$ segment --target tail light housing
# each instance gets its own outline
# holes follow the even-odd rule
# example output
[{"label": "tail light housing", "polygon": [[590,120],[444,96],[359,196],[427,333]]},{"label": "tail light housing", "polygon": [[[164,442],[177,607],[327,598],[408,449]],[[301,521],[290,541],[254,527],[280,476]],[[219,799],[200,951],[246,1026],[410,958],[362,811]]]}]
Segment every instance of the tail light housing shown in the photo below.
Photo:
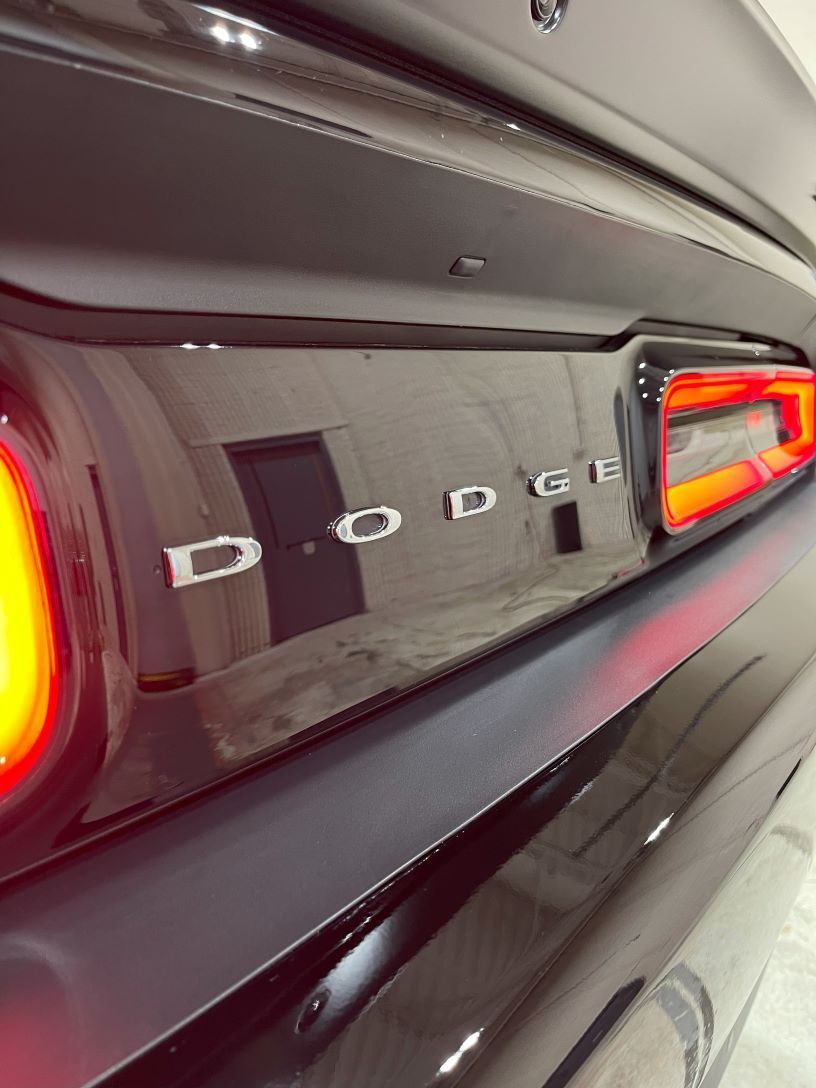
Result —
[{"label": "tail light housing", "polygon": [[54,721],[59,679],[54,600],[49,578],[49,559],[42,515],[32,483],[23,466],[8,449],[0,442],[0,537],[2,560],[0,575],[0,799],[27,774],[38,759],[46,743]]},{"label": "tail light housing", "polygon": [[671,532],[680,532],[806,465],[816,455],[816,375],[807,370],[791,369],[779,370],[728,370],[678,373],[668,381],[663,395],[661,500],[664,525]]}]

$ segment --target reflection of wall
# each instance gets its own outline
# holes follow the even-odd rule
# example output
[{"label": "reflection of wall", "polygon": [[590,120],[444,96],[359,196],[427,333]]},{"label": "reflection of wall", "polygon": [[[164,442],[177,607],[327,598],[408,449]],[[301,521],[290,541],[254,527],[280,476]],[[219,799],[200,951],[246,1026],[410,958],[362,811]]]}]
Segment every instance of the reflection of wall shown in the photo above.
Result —
[{"label": "reflection of wall", "polygon": [[[561,355],[388,351],[233,350],[174,352],[171,366],[154,350],[129,353],[134,368],[156,396],[199,481],[213,531],[241,532],[248,528],[246,509],[225,446],[289,435],[320,434],[329,452],[347,509],[386,502],[406,514],[402,529],[386,541],[357,548],[366,607],[372,611],[518,575],[537,566],[555,551],[549,502],[531,502],[524,488],[530,472],[576,463],[570,496],[578,501],[585,547],[604,546],[629,539],[618,486],[591,487],[584,466],[589,457],[618,452],[610,412],[589,414],[586,404],[610,404],[617,373],[596,355],[571,361],[570,373]],[[226,605],[240,637],[241,656],[269,644],[269,632],[258,587],[248,574],[240,593],[232,585]],[[496,510],[480,518],[444,523],[440,499],[445,488],[487,483],[500,493]],[[608,386],[608,397],[598,396],[597,383]]]},{"label": "reflection of wall", "polygon": [[[232,765],[385,692],[401,691],[562,609],[637,565],[641,554],[629,522],[622,481],[590,485],[587,460],[619,453],[612,408],[623,359],[614,355],[561,356],[554,353],[391,350],[102,348],[86,354],[95,379],[105,391],[105,420],[98,419],[99,464],[128,601],[137,601],[138,653],[131,662],[143,688],[161,690],[194,681],[197,712],[216,759]],[[266,549],[263,563],[238,576],[175,592],[164,587],[161,548],[222,535],[257,535]],[[404,514],[401,530],[386,539],[349,548],[324,536],[328,521],[346,511],[378,504],[393,505]],[[475,518],[446,522],[441,511],[443,490],[485,484],[498,491],[497,507]],[[570,470],[571,492],[553,499],[532,498],[525,489],[528,475],[556,467]],[[566,501],[579,517],[583,551],[557,547],[552,513]],[[277,462],[259,500],[242,471],[241,459],[259,452]],[[275,471],[302,471],[310,458],[316,489],[274,478]],[[301,550],[292,582],[285,582],[287,555],[275,554],[279,539]],[[316,606],[298,615],[299,603],[311,598]],[[342,593],[326,589],[330,577]]]},{"label": "reflection of wall", "polygon": [[266,585],[271,639],[277,644],[306,631],[318,629],[360,612],[363,608],[356,547],[338,547],[325,530],[344,503],[325,446],[319,436],[305,435],[229,446],[234,468],[248,506],[257,538],[263,542],[263,568]]},{"label": "reflection of wall", "polygon": [[[202,672],[220,668],[241,655],[248,628],[256,640],[267,615],[251,596],[249,587],[238,585],[230,596],[230,625],[223,624],[224,593],[219,586],[214,594],[167,594],[161,570],[161,550],[164,545],[192,542],[225,530],[214,526],[207,504],[206,468],[198,465],[192,452],[185,449],[150,390],[138,379],[120,350],[102,349],[86,358],[106,398],[94,413],[100,473],[128,597],[140,603],[133,668],[141,677],[165,674],[195,666]],[[234,487],[229,494],[236,512],[226,524],[248,524],[248,515],[241,494]]]}]

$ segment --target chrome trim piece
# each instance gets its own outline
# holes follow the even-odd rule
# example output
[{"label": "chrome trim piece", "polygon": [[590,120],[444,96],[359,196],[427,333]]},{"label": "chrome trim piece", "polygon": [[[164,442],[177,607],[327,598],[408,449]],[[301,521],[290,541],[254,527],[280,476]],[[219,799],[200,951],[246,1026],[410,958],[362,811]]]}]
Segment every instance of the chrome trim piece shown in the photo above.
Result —
[{"label": "chrome trim piece", "polygon": [[[497,497],[495,489],[481,485],[474,485],[443,492],[443,510],[446,520],[454,520],[479,514],[491,509],[495,506]],[[474,508],[465,509],[465,498],[470,495],[481,496],[481,501]]]},{"label": "chrome trim piece", "polygon": [[557,29],[563,20],[569,0],[531,0],[531,13],[535,27],[540,33],[547,34],[551,33]]},{"label": "chrome trim piece", "polygon": [[[402,517],[398,510],[384,506],[375,506],[347,512],[335,519],[328,527],[327,532],[332,539],[345,544],[358,544],[382,539],[395,533],[401,525]],[[365,516],[375,516],[381,519],[380,527],[372,532],[366,533],[358,533],[354,531],[354,522]]]},{"label": "chrome trim piece", "polygon": [[[257,564],[262,556],[262,548],[259,542],[249,537],[236,537],[224,535],[207,540],[163,549],[164,567],[168,587],[176,589],[202,582],[223,578],[249,569]],[[219,547],[228,547],[234,550],[234,557],[229,564],[214,570],[196,574],[193,565],[193,554],[214,549]]]},{"label": "chrome trim piece", "polygon": [[528,490],[531,495],[542,497],[548,497],[569,491],[570,483],[567,467],[558,469],[543,471],[529,477],[528,482]]},{"label": "chrome trim piece", "polygon": [[601,483],[620,478],[621,476],[621,458],[618,456],[595,459],[589,463],[589,478],[592,483]]}]

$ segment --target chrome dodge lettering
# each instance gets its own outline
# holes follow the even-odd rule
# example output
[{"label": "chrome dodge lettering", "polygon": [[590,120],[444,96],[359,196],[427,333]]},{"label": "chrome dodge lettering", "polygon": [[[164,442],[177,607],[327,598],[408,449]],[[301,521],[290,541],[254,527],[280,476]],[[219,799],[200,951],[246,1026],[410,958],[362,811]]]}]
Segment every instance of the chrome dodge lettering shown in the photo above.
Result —
[{"label": "chrome dodge lettering", "polygon": [[[224,577],[252,567],[261,559],[261,545],[254,538],[221,536],[210,540],[163,549],[167,585],[175,588]],[[395,507],[381,505],[352,510],[338,516],[327,528],[328,535],[337,542],[354,545],[383,539],[395,533],[401,527],[402,515]],[[488,485],[471,485],[443,492],[443,514],[446,520],[457,520],[486,512],[496,507],[497,491]],[[527,491],[532,496],[545,498],[563,494],[571,490],[568,468],[541,470],[527,478]],[[224,566],[198,574],[194,572],[192,556],[197,552],[224,546],[231,547],[235,553],[234,559]],[[622,473],[620,456],[595,459],[588,464],[591,483],[600,483],[621,478]]]},{"label": "chrome dodge lettering", "polygon": [[475,485],[444,492],[443,497],[443,510],[446,520],[452,520],[476,515],[491,509],[495,506],[497,497],[495,490],[489,487],[480,485]]},{"label": "chrome dodge lettering", "polygon": [[600,458],[589,463],[589,478],[592,483],[600,483],[620,478],[621,474],[621,460],[617,455],[612,457]]},{"label": "chrome dodge lettering", "polygon": [[344,544],[357,544],[385,538],[398,530],[402,519],[399,510],[384,506],[364,508],[343,514],[329,525],[328,532],[333,539]]},{"label": "chrome dodge lettering", "polygon": [[569,491],[570,482],[567,468],[556,469],[540,472],[528,478],[528,490],[531,495],[546,497]]},{"label": "chrome dodge lettering", "polygon": [[[249,569],[260,561],[262,554],[262,548],[259,542],[249,537],[222,536],[190,544],[164,548],[163,553],[166,580],[169,587],[175,589],[236,574]],[[232,559],[226,566],[196,574],[194,570],[193,555],[200,552],[210,551],[227,546],[232,549],[234,554]]]}]

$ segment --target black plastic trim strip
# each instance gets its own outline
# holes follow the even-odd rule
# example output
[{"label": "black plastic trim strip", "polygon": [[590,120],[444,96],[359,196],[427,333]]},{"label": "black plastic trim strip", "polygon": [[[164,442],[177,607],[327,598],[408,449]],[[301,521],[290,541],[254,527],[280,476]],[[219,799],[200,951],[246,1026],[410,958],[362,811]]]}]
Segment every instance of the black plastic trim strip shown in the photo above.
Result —
[{"label": "black plastic trim strip", "polygon": [[421,348],[566,351],[615,351],[636,335],[777,344],[760,334],[658,321],[638,321],[619,334],[607,337],[571,331],[553,332],[519,329],[337,320],[293,316],[287,317],[186,312],[128,311],[76,307],[58,299],[36,295],[11,284],[0,282],[0,322],[21,330],[58,339],[91,344],[180,344],[188,341],[205,344],[213,341],[231,345]]},{"label": "black plastic trim strip", "polygon": [[25,331],[83,343],[140,344],[220,343],[238,345],[349,347],[385,347],[512,350],[604,350],[611,341],[609,337],[570,332],[554,333],[532,330],[325,319],[293,316],[285,317],[187,312],[129,311],[75,307],[61,300],[38,296],[10,284],[0,283],[0,322]]}]

